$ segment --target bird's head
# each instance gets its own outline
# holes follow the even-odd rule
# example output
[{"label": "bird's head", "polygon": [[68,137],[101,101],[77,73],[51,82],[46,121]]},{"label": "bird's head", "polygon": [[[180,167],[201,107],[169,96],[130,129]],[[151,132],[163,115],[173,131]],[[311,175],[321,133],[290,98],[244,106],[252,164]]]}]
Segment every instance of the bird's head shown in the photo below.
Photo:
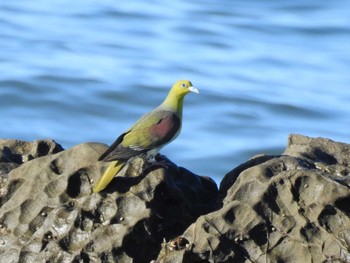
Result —
[{"label": "bird's head", "polygon": [[179,80],[173,85],[172,90],[176,95],[181,96],[181,95],[183,96],[191,92],[199,93],[198,89],[194,87],[193,86],[191,82],[187,80]]},{"label": "bird's head", "polygon": [[198,89],[197,89],[193,87],[191,82],[187,80],[179,80],[174,84],[165,100],[163,101],[162,106],[169,108],[179,113],[179,115],[183,115],[182,114],[183,103],[185,95],[191,92],[199,93]]}]

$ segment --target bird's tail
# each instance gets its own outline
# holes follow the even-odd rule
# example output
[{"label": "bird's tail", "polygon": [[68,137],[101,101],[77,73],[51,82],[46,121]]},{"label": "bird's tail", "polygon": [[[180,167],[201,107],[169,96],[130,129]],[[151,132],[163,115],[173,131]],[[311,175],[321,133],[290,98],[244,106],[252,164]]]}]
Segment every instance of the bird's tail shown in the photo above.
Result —
[{"label": "bird's tail", "polygon": [[102,176],[94,187],[93,190],[94,193],[100,192],[102,190],[108,185],[118,172],[119,172],[126,162],[124,161],[112,161]]}]

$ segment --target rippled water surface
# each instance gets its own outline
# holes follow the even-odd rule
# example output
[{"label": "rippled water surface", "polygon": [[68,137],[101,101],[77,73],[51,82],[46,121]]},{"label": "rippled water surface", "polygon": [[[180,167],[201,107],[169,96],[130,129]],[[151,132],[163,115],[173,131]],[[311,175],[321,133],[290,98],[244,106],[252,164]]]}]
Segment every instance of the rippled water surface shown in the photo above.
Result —
[{"label": "rippled water surface", "polygon": [[350,72],[350,1],[342,1],[139,1],[34,1],[23,1],[1,1],[0,6],[0,137],[21,139],[30,141],[43,138],[52,138],[67,148],[83,142],[94,141],[109,144],[143,114],[158,105],[163,99],[174,82],[179,79],[190,79],[200,91],[200,95],[190,94],[186,97],[182,133],[173,143],[162,149],[162,153],[178,164],[198,174],[212,176],[218,183],[229,170],[258,153],[276,154],[282,153],[289,133],[299,133],[310,136],[320,136],[350,143]]}]

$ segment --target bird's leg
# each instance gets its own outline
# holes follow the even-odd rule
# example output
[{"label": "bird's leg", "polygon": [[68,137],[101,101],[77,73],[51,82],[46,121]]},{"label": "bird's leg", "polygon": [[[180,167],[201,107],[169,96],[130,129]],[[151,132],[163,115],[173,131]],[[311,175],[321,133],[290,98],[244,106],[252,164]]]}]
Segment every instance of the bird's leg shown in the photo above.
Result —
[{"label": "bird's leg", "polygon": [[147,165],[144,171],[146,170],[147,171],[152,169],[153,168],[157,167],[161,167],[165,169],[169,169],[170,165],[169,160],[165,157],[158,153],[155,155],[151,155],[147,156],[146,162],[145,162]]},{"label": "bird's leg", "polygon": [[153,156],[151,164],[160,166],[166,169],[168,169],[170,165],[170,161],[164,156],[158,153],[154,156]]}]

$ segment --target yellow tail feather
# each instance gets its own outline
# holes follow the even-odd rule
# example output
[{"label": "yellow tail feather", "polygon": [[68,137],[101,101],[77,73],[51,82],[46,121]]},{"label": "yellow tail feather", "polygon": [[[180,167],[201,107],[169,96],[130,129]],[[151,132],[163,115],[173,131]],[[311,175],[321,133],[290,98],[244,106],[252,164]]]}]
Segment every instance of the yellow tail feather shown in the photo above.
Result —
[{"label": "yellow tail feather", "polygon": [[108,185],[115,176],[121,169],[124,166],[125,162],[121,161],[112,161],[102,176],[94,187],[93,190],[94,193],[100,192],[102,190]]}]

